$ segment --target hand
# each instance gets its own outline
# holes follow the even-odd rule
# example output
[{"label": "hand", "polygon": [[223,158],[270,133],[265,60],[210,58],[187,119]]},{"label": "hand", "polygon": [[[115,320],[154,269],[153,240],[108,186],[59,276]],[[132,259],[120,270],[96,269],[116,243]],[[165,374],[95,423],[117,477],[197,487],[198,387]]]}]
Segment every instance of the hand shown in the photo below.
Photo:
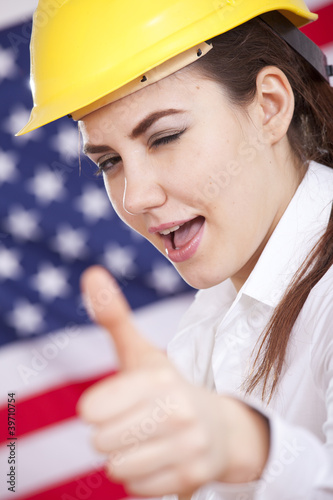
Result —
[{"label": "hand", "polygon": [[78,410],[83,419],[95,425],[94,444],[97,449],[108,454],[107,472],[112,480],[122,482],[130,494],[144,496],[158,496],[176,493],[189,494],[208,482],[217,480],[228,481],[247,480],[258,467],[253,447],[259,433],[252,428],[252,421],[260,421],[260,429],[263,425],[263,417],[233,398],[219,396],[205,389],[193,386],[182,377],[163,352],[153,346],[141,336],[132,322],[130,309],[120,290],[107,271],[97,265],[87,270],[82,276],[82,290],[87,299],[89,309],[96,322],[110,332],[119,356],[121,370],[119,374],[105,379],[88,389],[79,400]]}]

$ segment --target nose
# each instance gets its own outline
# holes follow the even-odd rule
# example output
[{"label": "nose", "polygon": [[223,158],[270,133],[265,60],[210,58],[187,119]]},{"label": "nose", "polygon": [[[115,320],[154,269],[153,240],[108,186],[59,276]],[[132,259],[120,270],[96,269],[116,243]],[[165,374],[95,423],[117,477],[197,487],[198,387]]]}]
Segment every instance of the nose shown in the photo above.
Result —
[{"label": "nose", "polygon": [[154,208],[160,207],[165,203],[167,198],[166,193],[161,184],[160,185],[154,176],[146,172],[140,175],[137,171],[135,175],[126,174],[125,181],[123,199],[123,207],[125,211],[131,215],[136,215],[144,213]]}]

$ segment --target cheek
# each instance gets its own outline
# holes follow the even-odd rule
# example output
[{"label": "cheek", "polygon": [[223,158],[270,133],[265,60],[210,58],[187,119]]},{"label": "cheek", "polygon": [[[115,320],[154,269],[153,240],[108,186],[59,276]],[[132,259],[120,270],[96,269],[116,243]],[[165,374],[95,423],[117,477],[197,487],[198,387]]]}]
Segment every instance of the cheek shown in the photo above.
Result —
[{"label": "cheek", "polygon": [[187,162],[187,182],[191,182],[192,186],[199,190],[199,194],[206,196],[208,200],[217,196],[217,192],[221,194],[228,188],[235,183],[235,179],[241,175],[243,168],[242,159],[238,152],[239,140],[232,141],[218,133],[209,135],[208,133],[203,136],[202,143],[206,144],[204,148],[196,145],[192,147],[190,155]]},{"label": "cheek", "polygon": [[228,228],[227,233],[231,235],[231,240],[239,255],[246,256],[250,256],[262,242],[268,232],[274,216],[274,210],[271,209],[269,190],[268,186],[261,179],[257,177],[249,165],[244,165],[242,171],[238,176],[233,177],[228,187],[224,189],[223,205],[220,211],[223,215],[220,219],[222,226],[226,224]]}]

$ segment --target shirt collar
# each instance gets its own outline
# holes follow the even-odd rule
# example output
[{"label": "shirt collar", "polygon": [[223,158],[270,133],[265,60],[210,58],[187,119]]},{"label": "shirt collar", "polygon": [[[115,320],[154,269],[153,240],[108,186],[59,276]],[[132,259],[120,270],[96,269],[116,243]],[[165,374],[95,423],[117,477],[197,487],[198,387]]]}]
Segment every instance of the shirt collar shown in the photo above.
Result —
[{"label": "shirt collar", "polygon": [[327,227],[331,209],[333,186],[333,169],[311,161],[307,172],[296,192],[265,247],[257,263],[249,277],[241,289],[238,295],[245,294],[272,307],[276,307],[286,290],[292,278]]}]

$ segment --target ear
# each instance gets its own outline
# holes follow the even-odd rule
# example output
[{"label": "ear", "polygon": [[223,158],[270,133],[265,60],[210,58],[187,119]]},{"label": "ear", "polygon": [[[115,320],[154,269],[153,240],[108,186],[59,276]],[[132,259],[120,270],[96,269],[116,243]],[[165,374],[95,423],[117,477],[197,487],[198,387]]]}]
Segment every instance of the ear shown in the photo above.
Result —
[{"label": "ear", "polygon": [[261,124],[264,130],[265,135],[269,143],[273,145],[282,139],[286,134],[293,116],[294,110],[294,95],[290,83],[286,76],[281,70],[274,66],[267,66],[261,70],[257,76],[257,102],[260,107],[260,114]]}]

